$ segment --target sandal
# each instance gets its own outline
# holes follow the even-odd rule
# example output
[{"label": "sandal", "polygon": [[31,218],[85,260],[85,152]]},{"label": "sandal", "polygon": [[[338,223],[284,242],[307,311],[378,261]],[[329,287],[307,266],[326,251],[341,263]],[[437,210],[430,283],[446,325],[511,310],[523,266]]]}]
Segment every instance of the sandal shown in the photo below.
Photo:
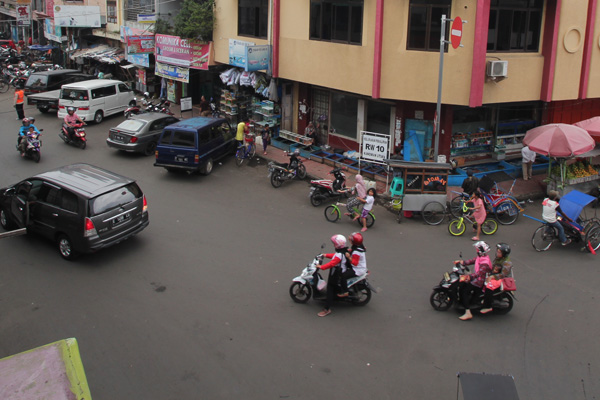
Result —
[{"label": "sandal", "polygon": [[330,314],[331,312],[331,310],[329,309],[325,309],[327,310],[323,310],[320,312],[318,314],[319,317],[324,317]]},{"label": "sandal", "polygon": [[475,241],[479,241],[480,239],[476,237],[472,237],[471,240]]},{"label": "sandal", "polygon": [[344,292],[346,293],[341,293],[337,295],[338,297],[342,298],[347,297],[349,296],[349,292]]}]

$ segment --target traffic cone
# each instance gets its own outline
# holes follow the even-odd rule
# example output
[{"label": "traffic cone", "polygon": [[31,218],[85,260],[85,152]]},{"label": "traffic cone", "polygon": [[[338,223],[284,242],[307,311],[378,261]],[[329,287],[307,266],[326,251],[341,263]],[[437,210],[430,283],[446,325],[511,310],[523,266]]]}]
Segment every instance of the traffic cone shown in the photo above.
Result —
[{"label": "traffic cone", "polygon": [[596,252],[592,246],[590,241],[588,241],[588,248],[590,252],[594,255],[596,255]]}]

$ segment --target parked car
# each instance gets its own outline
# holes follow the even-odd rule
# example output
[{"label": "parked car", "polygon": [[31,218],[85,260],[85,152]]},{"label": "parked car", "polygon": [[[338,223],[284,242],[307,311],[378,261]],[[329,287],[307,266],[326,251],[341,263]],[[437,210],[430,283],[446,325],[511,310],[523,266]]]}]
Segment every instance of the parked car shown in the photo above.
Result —
[{"label": "parked car", "polygon": [[166,168],[168,172],[185,171],[193,173],[198,172],[205,175],[210,174],[213,168],[214,161],[235,153],[237,146],[233,132],[227,120],[222,118],[194,117],[165,127],[157,145],[155,166]]},{"label": "parked car", "polygon": [[62,257],[70,261],[80,253],[91,253],[116,244],[142,231],[149,223],[146,197],[134,180],[88,164],[73,164],[33,176],[7,188],[0,189],[0,223],[5,230],[26,227],[28,233],[37,233],[55,242]]},{"label": "parked car", "polygon": [[133,92],[127,84],[121,81],[104,79],[94,79],[87,81],[63,85],[60,92],[58,118],[63,119],[67,113],[67,107],[76,107],[78,115],[87,121],[102,122],[105,116],[121,113],[128,107],[136,104]]},{"label": "parked car", "polygon": [[132,115],[129,119],[124,121],[117,126],[110,129],[106,144],[110,147],[125,151],[134,152],[140,152],[146,155],[154,155],[156,149],[157,143],[164,128],[179,121],[179,119],[164,113],[151,112],[142,114]]},{"label": "parked car", "polygon": [[59,70],[54,70],[35,72],[30,75],[25,85],[24,91],[26,96],[28,96],[32,94],[46,92],[60,89],[63,85],[87,80],[96,79],[93,75],[81,73],[81,72],[75,69],[63,69]]}]

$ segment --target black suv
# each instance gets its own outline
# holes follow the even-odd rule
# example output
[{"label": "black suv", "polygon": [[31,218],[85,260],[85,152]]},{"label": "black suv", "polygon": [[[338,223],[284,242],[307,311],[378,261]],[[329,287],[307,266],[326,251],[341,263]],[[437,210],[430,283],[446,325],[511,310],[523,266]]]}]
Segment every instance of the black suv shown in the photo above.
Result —
[{"label": "black suv", "polygon": [[90,253],[118,243],[142,231],[149,223],[146,198],[134,180],[88,164],[73,164],[40,174],[20,182],[8,188],[0,189],[0,224],[7,230],[26,227],[28,232],[38,233],[56,242],[60,253],[63,258],[71,260],[79,253]]},{"label": "black suv", "polygon": [[88,80],[95,79],[97,78],[93,75],[81,73],[80,71],[73,69],[63,69],[61,70],[54,70],[35,72],[30,75],[24,87],[24,91],[27,96],[32,94],[56,90],[61,89],[62,85],[72,83]]}]

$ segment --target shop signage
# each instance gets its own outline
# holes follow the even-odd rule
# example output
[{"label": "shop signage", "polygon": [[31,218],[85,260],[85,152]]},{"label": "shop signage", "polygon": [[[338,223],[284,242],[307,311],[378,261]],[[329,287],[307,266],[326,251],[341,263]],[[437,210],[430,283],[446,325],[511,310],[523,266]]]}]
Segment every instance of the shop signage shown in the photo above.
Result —
[{"label": "shop signage", "polygon": [[271,45],[261,45],[257,46],[246,46],[246,52],[247,56],[246,57],[247,63],[245,67],[245,71],[252,71],[265,70],[269,68],[270,57],[271,49]]},{"label": "shop signage", "polygon": [[173,103],[177,102],[176,101],[176,83],[170,80],[167,83],[167,100]]},{"label": "shop signage", "polygon": [[140,23],[149,23],[147,24],[155,23],[156,21],[156,14],[138,14],[137,17],[137,22]]},{"label": "shop signage", "polygon": [[139,54],[154,53],[154,35],[144,35],[142,36],[126,36],[127,50],[127,54]]},{"label": "shop signage", "polygon": [[183,111],[187,111],[192,110],[192,99],[191,97],[187,97],[185,98],[181,98],[180,101],[180,110]]},{"label": "shop signage", "polygon": [[175,36],[157,34],[155,36],[156,56],[156,60],[162,63],[186,67],[190,66],[192,48],[188,40]]},{"label": "shop signage", "polygon": [[144,67],[149,68],[150,65],[149,60],[149,54],[127,54],[127,59],[130,63],[138,65]]},{"label": "shop signage", "polygon": [[146,71],[143,69],[137,69],[136,73],[137,73],[138,80],[141,84],[146,85]]},{"label": "shop signage", "polygon": [[50,40],[61,43],[63,41],[67,38],[62,36],[62,30],[60,26],[55,26],[53,20],[48,18],[44,22],[44,37]]},{"label": "shop signage", "polygon": [[462,37],[462,32],[463,26],[462,19],[458,16],[454,18],[451,28],[451,44],[454,49],[457,49],[460,45]]},{"label": "shop signage", "polygon": [[49,17],[53,18],[54,16],[54,0],[45,0],[45,7],[46,13]]},{"label": "shop signage", "polygon": [[31,6],[27,5],[18,4],[16,7],[16,15],[17,25],[20,26],[29,26],[30,24],[30,20],[31,16],[30,11],[30,7]]},{"label": "shop signage", "polygon": [[56,25],[70,27],[88,27],[97,28],[101,27],[100,20],[100,6],[83,6],[61,5],[54,5],[54,20]]},{"label": "shop signage", "polygon": [[157,61],[155,64],[155,74],[161,77],[187,83],[189,82],[189,68],[185,68],[172,65],[165,64]]},{"label": "shop signage", "polygon": [[256,45],[254,44],[256,43],[243,41],[233,39],[229,39],[229,64],[237,67],[246,68],[247,64],[247,47]]},{"label": "shop signage", "polygon": [[192,56],[191,63],[190,67],[196,69],[204,70],[208,70],[209,62],[209,57],[211,48],[211,44],[209,42],[208,44],[196,41],[191,41],[192,49]]},{"label": "shop signage", "polygon": [[16,3],[20,5],[31,5],[31,0],[17,0]]},{"label": "shop signage", "polygon": [[389,134],[383,134],[361,131],[361,158],[381,162],[384,160],[389,158],[390,150],[391,138]]}]

